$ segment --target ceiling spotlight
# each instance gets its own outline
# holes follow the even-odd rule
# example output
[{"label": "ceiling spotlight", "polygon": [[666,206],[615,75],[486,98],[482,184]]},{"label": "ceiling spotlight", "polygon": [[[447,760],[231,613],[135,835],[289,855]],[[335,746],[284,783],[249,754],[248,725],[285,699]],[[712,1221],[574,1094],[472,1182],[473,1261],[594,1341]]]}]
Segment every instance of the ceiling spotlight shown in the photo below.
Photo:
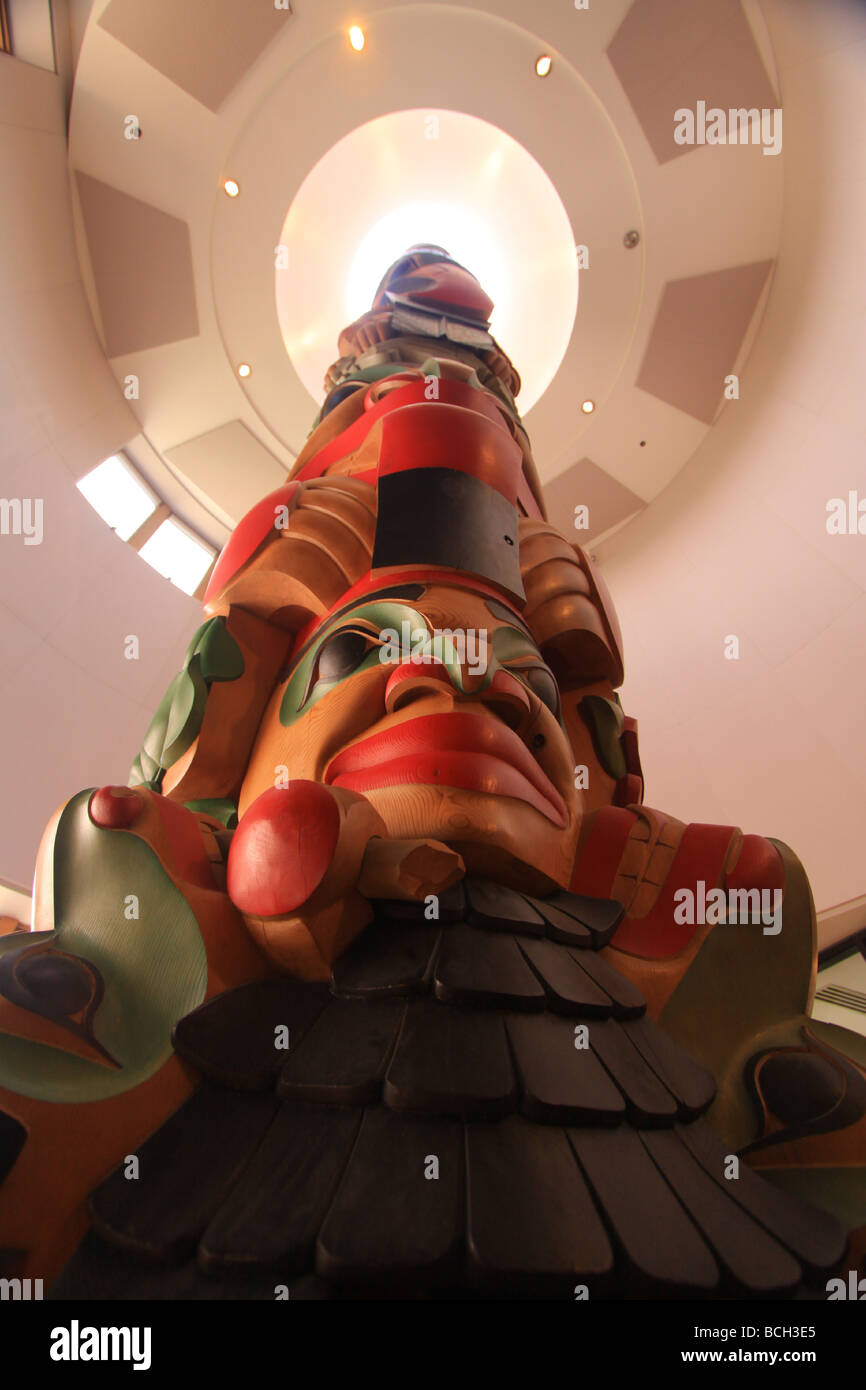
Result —
[{"label": "ceiling spotlight", "polygon": [[552,57],[547,54],[543,54],[537,59],[535,67],[536,72],[539,77],[545,77],[550,73],[552,66]]},{"label": "ceiling spotlight", "polygon": [[581,404],[581,409],[583,413],[590,414],[595,410],[595,402],[591,400],[584,400]]},{"label": "ceiling spotlight", "polygon": [[238,196],[240,190],[237,182],[232,179],[226,179],[223,184],[224,191],[228,196],[233,198]]},{"label": "ceiling spotlight", "polygon": [[640,243],[640,235],[639,231],[635,229],[631,229],[624,234],[623,243],[626,249],[633,249]]},{"label": "ceiling spotlight", "polygon": [[349,31],[349,40],[352,47],[356,52],[362,51],[365,45],[365,35],[363,30],[358,26],[352,26]]},{"label": "ceiling spotlight", "polygon": [[251,372],[251,366],[247,363],[240,363],[237,369],[238,376],[242,378],[246,378],[250,376]]}]

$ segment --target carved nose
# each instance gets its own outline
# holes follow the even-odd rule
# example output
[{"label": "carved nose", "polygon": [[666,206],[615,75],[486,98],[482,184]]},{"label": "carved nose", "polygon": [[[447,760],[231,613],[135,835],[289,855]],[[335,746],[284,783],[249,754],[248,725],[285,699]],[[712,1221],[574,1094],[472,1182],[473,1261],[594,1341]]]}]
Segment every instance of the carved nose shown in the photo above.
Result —
[{"label": "carved nose", "polygon": [[[430,694],[446,692],[452,696],[468,697],[456,689],[447,667],[435,659],[422,662],[404,662],[397,667],[389,678],[385,691],[385,706],[389,714],[405,707],[414,700]],[[511,729],[522,737],[534,719],[533,705],[528,693],[521,683],[509,672],[498,669],[487,689],[468,696],[486,705]]]},{"label": "carved nose", "polygon": [[385,690],[385,704],[387,712],[391,714],[420,697],[445,690],[452,695],[457,692],[447,668],[435,658],[422,662],[404,662],[397,666],[389,678]]}]

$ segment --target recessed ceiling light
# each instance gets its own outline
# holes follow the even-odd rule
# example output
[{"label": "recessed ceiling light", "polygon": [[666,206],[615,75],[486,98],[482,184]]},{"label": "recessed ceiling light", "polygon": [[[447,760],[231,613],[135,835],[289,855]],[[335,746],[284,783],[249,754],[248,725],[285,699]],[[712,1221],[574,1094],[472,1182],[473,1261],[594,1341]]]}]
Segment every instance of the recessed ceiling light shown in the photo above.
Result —
[{"label": "recessed ceiling light", "polygon": [[251,366],[247,363],[240,363],[237,369],[238,376],[245,379],[251,375]]},{"label": "recessed ceiling light", "polygon": [[223,184],[224,190],[228,196],[233,198],[238,196],[240,190],[237,182],[232,179],[226,179]]},{"label": "recessed ceiling light", "polygon": [[359,53],[365,46],[365,35],[363,30],[358,26],[352,26],[349,31],[349,38],[352,48]]},{"label": "recessed ceiling light", "polygon": [[551,56],[547,54],[543,54],[537,59],[535,67],[538,77],[545,77],[550,73],[552,66],[552,60]]},{"label": "recessed ceiling light", "polygon": [[592,413],[595,408],[595,403],[591,400],[584,400],[581,404],[581,409],[583,413],[588,414]]},{"label": "recessed ceiling light", "polygon": [[77,482],[77,487],[100,516],[124,540],[128,540],[156,508],[158,500],[131,466],[120,455],[114,455],[104,461]]}]

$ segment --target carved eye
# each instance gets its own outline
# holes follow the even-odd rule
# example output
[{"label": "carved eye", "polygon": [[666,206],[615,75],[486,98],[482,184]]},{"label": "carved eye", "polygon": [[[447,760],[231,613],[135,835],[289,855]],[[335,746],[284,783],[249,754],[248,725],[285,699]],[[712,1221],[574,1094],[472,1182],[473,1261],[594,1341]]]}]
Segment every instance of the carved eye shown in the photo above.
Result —
[{"label": "carved eye", "polygon": [[316,665],[316,679],[330,682],[343,679],[358,668],[376,642],[372,634],[357,630],[346,629],[339,632],[326,641],[320,651]]},{"label": "carved eye", "polygon": [[298,711],[304,708],[319,682],[333,684],[349,676],[359,667],[372,649],[380,644],[375,634],[362,628],[346,626],[325,640],[309,669],[303,695],[298,706]]},{"label": "carved eye", "polygon": [[7,953],[0,961],[0,994],[18,1006],[59,1021],[78,1012],[101,997],[103,987],[101,977],[96,967],[84,959],[61,952],[50,946],[27,946]]},{"label": "carved eye", "polygon": [[84,962],[68,956],[38,953],[19,962],[16,974],[18,979],[42,1007],[53,1014],[70,1015],[79,1011],[90,1001],[94,990],[92,978]]},{"label": "carved eye", "polygon": [[355,381],[346,383],[335,388],[328,397],[322,408],[320,416],[320,422],[336,407],[361,387],[368,383]]},{"label": "carved eye", "polygon": [[552,713],[558,716],[559,710],[559,693],[557,684],[549,670],[543,667],[533,667],[523,673],[525,680],[533,691]]}]

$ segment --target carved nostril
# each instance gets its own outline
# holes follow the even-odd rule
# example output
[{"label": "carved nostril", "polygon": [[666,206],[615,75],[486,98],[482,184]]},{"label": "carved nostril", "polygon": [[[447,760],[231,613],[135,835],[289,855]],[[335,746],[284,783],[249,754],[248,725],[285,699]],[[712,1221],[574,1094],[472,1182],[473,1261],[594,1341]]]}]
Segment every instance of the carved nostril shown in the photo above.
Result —
[{"label": "carved nostril", "polygon": [[519,733],[527,718],[527,712],[525,708],[510,700],[493,698],[484,700],[484,704],[492,711],[513,731]]},{"label": "carved nostril", "polygon": [[388,713],[392,713],[404,708],[421,698],[429,695],[430,691],[441,689],[441,682],[434,685],[426,683],[408,682],[403,687],[398,687],[386,703]]},{"label": "carved nostril", "polygon": [[490,686],[479,697],[483,704],[490,709],[513,731],[522,737],[534,717],[533,703],[528,692],[515,676],[502,668],[495,672]]}]

